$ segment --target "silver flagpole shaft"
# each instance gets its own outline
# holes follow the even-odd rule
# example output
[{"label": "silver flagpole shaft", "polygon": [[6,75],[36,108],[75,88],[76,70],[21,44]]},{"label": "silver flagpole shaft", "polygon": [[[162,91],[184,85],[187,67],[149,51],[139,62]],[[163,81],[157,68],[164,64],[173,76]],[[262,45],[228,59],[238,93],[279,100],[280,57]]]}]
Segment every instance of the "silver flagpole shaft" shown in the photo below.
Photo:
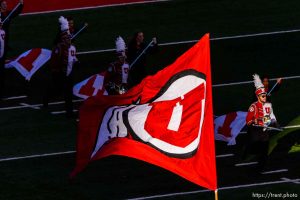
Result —
[{"label": "silver flagpole shaft", "polygon": [[267,94],[267,96],[270,96],[271,93],[274,89],[278,83],[278,80],[275,85],[274,83],[274,85],[271,89]]},{"label": "silver flagpole shaft", "polygon": [[3,21],[2,23],[4,24],[7,19],[9,19],[9,18],[14,12],[21,4],[19,2],[9,14]]},{"label": "silver flagpole shaft", "polygon": [[153,43],[153,39],[147,46],[135,60],[130,64],[129,69],[131,69],[131,68],[137,61],[145,52],[152,44]]},{"label": "silver flagpole shaft", "polygon": [[283,129],[271,127],[266,126],[254,125],[252,126],[256,127],[265,128],[270,130],[283,131]]},{"label": "silver flagpole shaft", "polygon": [[87,22],[85,25],[72,36],[71,40],[75,38],[81,31],[82,33],[82,29],[83,30],[88,26]]}]

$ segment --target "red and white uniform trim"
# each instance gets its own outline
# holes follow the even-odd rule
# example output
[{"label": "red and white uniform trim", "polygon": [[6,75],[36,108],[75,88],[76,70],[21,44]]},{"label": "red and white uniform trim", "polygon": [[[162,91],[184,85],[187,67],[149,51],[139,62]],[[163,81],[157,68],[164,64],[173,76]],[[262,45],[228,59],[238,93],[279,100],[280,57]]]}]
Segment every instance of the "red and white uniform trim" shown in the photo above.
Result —
[{"label": "red and white uniform trim", "polygon": [[247,113],[246,121],[247,125],[256,124],[256,125],[265,126],[266,124],[266,120],[264,120],[268,118],[272,121],[276,121],[276,118],[273,112],[272,104],[268,102],[264,104],[258,101],[256,102],[251,104],[248,110],[248,115]]},{"label": "red and white uniform trim", "polygon": [[0,29],[0,58],[2,58],[4,54],[5,40],[5,31],[2,29]]},{"label": "red and white uniform trim", "polygon": [[68,54],[68,61],[67,70],[67,74],[65,75],[69,76],[71,74],[73,67],[74,63],[79,60],[77,59],[76,54],[76,49],[74,45],[71,45],[68,51],[69,51]]},{"label": "red and white uniform trim", "polygon": [[108,71],[112,74],[111,78],[114,83],[118,85],[123,84],[127,84],[128,77],[129,67],[128,63],[123,63],[116,61],[118,62],[115,62],[111,63],[109,69],[108,67]]}]

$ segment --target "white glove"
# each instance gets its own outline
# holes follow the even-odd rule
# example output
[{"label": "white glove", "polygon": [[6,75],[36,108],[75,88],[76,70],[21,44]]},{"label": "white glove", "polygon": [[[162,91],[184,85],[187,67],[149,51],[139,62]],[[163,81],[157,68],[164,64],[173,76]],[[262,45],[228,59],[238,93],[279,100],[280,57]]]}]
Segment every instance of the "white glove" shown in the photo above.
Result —
[{"label": "white glove", "polygon": [[157,44],[157,38],[155,36],[152,40],[154,44]]}]

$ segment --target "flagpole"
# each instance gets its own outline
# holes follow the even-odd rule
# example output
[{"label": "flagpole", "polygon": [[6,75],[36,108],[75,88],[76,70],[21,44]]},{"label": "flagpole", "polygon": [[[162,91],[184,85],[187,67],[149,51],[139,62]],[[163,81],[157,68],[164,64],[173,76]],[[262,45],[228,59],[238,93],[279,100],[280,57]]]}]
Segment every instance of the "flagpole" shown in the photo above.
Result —
[{"label": "flagpole", "polygon": [[86,22],[83,27],[74,34],[71,38],[71,40],[75,38],[79,33],[85,29],[88,25]]},{"label": "flagpole", "polygon": [[215,200],[218,200],[218,189],[217,189],[214,191],[215,195]]},{"label": "flagpole", "polygon": [[6,20],[7,22],[7,18],[8,20],[9,18],[21,4],[22,3],[18,3],[15,7],[9,14],[2,22],[2,24],[4,24]]},{"label": "flagpole", "polygon": [[277,85],[278,84],[278,80],[275,85],[274,83],[274,85],[271,89],[267,94],[267,96],[270,96],[271,93]]},{"label": "flagpole", "polygon": [[129,68],[130,70],[131,68],[136,62],[145,52],[152,44],[153,43],[153,39],[148,45],[141,53],[130,65]]},{"label": "flagpole", "polygon": [[267,126],[262,126],[253,124],[254,127],[258,127],[267,129],[271,130],[282,131],[284,130],[280,128],[271,127]]}]

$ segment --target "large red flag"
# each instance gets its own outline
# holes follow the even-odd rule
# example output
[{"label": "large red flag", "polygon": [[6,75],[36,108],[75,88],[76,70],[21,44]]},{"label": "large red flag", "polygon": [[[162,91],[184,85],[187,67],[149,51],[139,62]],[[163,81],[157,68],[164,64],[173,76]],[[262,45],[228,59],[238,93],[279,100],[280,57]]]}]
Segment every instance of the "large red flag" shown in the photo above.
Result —
[{"label": "large red flag", "polygon": [[70,176],[76,175],[90,162],[111,155],[120,155],[132,157],[167,169],[199,185],[212,190],[217,189],[214,137],[210,59],[209,34],[206,34],[201,40],[172,64],[152,76],[148,76],[137,86],[133,88],[123,95],[115,96],[95,96],[86,100],[80,110],[80,118],[78,134],[76,167]]}]

